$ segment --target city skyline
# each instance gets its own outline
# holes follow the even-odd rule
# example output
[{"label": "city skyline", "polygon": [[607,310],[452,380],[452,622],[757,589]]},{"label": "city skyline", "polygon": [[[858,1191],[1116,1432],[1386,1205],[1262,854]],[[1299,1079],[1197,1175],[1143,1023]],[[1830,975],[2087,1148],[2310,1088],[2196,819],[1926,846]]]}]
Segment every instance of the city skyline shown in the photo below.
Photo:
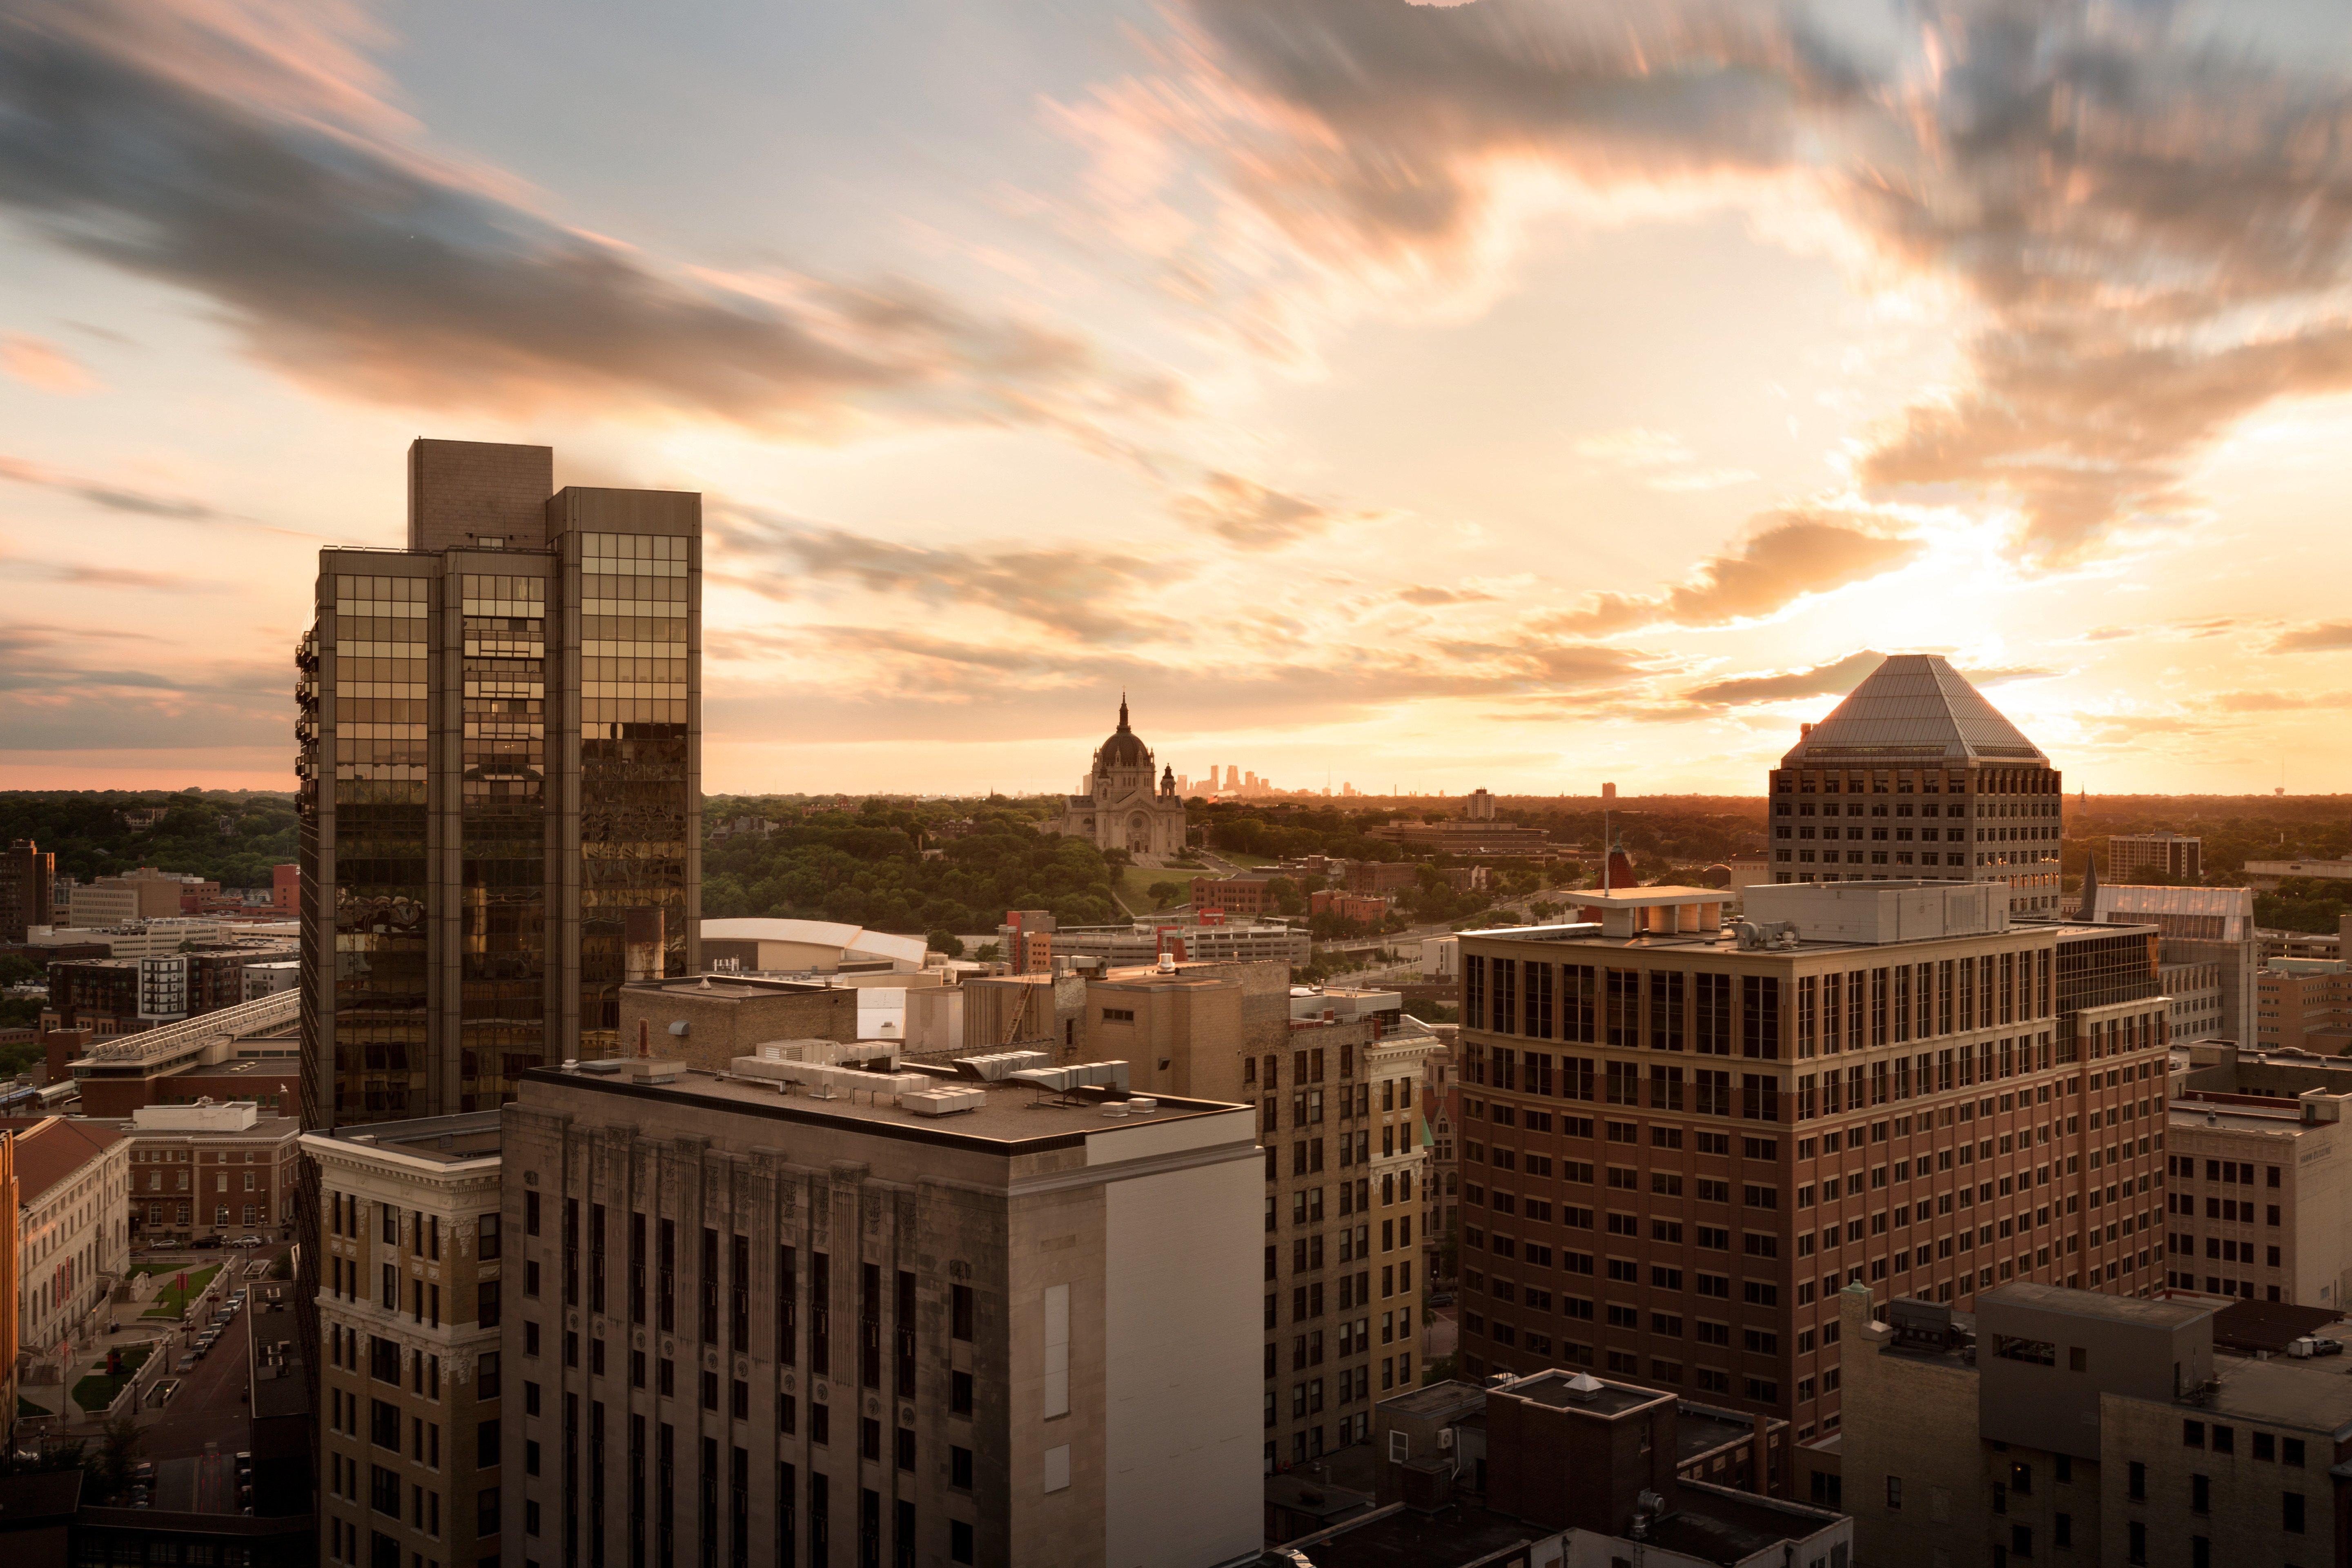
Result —
[{"label": "city skyline", "polygon": [[709,786],[715,792],[1060,790],[1121,689],[1162,757],[1250,757],[1261,777],[1464,794],[1710,791],[1753,778],[1884,653],[1943,653],[2096,792],[2325,792],[2345,775],[2352,633],[2325,588],[2344,550],[2327,508],[2346,448],[2341,153],[2308,151],[2347,106],[2347,25],[2311,5],[2126,15],[2061,5],[2025,23],[1995,6],[1622,14],[1568,5],[1297,5],[1284,26],[1224,0],[1062,16],[906,4],[823,25],[741,7],[688,35],[619,15],[555,27],[531,8],[27,4],[0,43],[0,199],[11,307],[0,315],[0,550],[23,593],[1,623],[0,787],[293,787],[286,669],[318,548],[400,542],[400,449],[413,435],[557,446],[556,484],[697,490],[710,510]]}]

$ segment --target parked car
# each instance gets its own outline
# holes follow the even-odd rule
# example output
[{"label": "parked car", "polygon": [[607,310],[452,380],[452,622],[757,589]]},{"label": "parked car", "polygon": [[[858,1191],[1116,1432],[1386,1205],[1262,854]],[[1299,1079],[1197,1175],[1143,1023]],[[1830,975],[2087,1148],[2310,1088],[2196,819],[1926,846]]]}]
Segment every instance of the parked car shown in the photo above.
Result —
[{"label": "parked car", "polygon": [[2345,1343],[2342,1340],[2305,1336],[2291,1342],[2287,1347],[2289,1355],[2299,1358],[2344,1354]]},{"label": "parked car", "polygon": [[189,1244],[192,1249],[215,1249],[221,1247],[224,1244],[223,1238],[215,1235],[197,1238]]},{"label": "parked car", "polygon": [[198,1363],[199,1356],[194,1352],[182,1354],[174,1364],[175,1372],[185,1373],[194,1369]]}]

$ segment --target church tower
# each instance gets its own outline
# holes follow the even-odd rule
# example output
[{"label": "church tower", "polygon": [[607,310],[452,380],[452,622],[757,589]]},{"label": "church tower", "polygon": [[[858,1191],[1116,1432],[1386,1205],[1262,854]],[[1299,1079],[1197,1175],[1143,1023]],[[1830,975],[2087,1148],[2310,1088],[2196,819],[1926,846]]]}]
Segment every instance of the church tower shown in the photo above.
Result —
[{"label": "church tower", "polygon": [[1105,849],[1121,849],[1140,857],[1164,858],[1181,851],[1185,842],[1185,810],[1175,792],[1172,768],[1156,771],[1153,752],[1132,730],[1129,704],[1122,692],[1116,730],[1097,749],[1079,792],[1066,798],[1065,811],[1055,828],[1066,837],[1086,837]]}]

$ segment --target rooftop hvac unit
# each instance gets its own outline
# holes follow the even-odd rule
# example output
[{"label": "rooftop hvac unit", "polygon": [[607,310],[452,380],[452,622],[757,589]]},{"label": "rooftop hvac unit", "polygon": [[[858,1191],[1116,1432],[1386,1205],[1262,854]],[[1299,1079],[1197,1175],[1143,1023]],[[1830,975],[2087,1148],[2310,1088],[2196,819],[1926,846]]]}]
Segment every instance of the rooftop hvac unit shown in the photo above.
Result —
[{"label": "rooftop hvac unit", "polygon": [[991,1053],[954,1059],[954,1065],[960,1073],[984,1081],[1000,1081],[1021,1070],[1049,1066],[1050,1057],[1045,1052],[1023,1050]]},{"label": "rooftop hvac unit", "polygon": [[935,1117],[975,1110],[987,1102],[986,1090],[961,1086],[950,1086],[898,1095],[898,1104],[913,1114]]}]

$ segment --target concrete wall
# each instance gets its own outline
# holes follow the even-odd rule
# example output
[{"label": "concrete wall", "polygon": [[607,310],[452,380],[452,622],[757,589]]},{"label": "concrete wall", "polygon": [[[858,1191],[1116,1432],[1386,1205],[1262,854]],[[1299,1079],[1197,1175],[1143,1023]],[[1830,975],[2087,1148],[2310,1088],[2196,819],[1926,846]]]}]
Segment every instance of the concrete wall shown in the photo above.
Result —
[{"label": "concrete wall", "polygon": [[1991,1556],[1978,1527],[1990,1501],[1978,1436],[1978,1373],[1954,1360],[1881,1354],[1890,1331],[1871,1321],[1871,1297],[1864,1290],[1849,1287],[1839,1295],[1843,1342],[1842,1436],[1843,1510],[1853,1519],[1856,1568],[1989,1568]]},{"label": "concrete wall", "polygon": [[[722,1068],[734,1058],[751,1054],[759,1043],[810,1037],[850,1042],[857,1038],[856,991],[833,988],[736,994],[740,983],[718,981],[709,994],[692,986],[625,986],[620,994],[620,1028],[623,1054],[635,1054],[640,1019],[646,1023],[654,1054],[700,1067]],[[688,1027],[684,1037],[670,1035],[670,1025],[682,1020]]]},{"label": "concrete wall", "polygon": [[1153,1561],[1182,1565],[1223,1563],[1249,1551],[1259,1540],[1261,1494],[1258,1239],[1248,1226],[1234,1226],[1225,1216],[1255,1211],[1263,1184],[1255,1160],[1242,1160],[1124,1181],[1107,1188],[1106,1242],[1106,1525],[1104,1561],[1114,1568]]}]

